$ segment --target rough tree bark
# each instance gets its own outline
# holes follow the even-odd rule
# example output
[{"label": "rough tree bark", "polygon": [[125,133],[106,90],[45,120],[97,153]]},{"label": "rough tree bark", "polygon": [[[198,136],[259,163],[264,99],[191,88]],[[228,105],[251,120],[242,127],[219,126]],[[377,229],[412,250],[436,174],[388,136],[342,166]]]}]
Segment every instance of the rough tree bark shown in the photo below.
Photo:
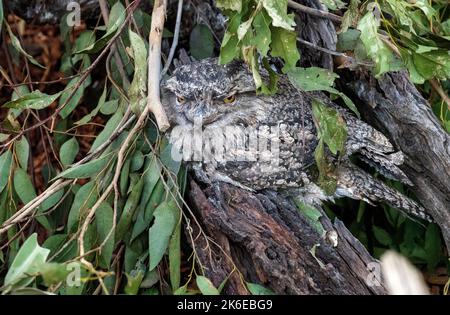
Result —
[{"label": "rough tree bark", "polygon": [[[327,232],[323,238],[314,228],[310,221],[299,212],[290,200],[273,192],[251,193],[226,184],[209,186],[194,179],[190,181],[187,195],[189,203],[202,227],[205,234],[200,233],[195,223],[189,226],[195,230],[191,235],[198,235],[193,246],[205,273],[217,287],[231,273],[224,291],[229,294],[248,294],[244,281],[260,283],[280,294],[386,294],[385,285],[375,277],[380,276],[377,262],[338,219],[334,223],[323,213],[320,222]],[[431,213],[441,226],[448,247],[450,247],[450,214],[449,210],[450,182],[449,137],[441,127],[426,103],[404,73],[391,73],[378,80],[360,71],[359,76],[346,78],[345,87],[352,92],[363,116],[377,127],[386,131],[393,141],[406,155],[405,172],[415,184],[413,190],[420,201]],[[333,23],[329,20],[301,14],[297,21],[300,37],[322,47],[335,51],[336,33]],[[330,56],[302,45],[302,65],[314,65],[332,69],[334,64]],[[299,2],[311,7],[325,9],[318,0],[304,0]],[[192,0],[187,6],[202,7],[213,2]],[[217,29],[214,17],[205,16],[203,21],[208,20]]]},{"label": "rough tree bark", "polygon": [[261,283],[278,294],[386,294],[385,289],[379,278],[379,266],[377,261],[371,257],[361,243],[353,237],[340,220],[333,224],[325,214],[319,220],[327,232],[323,239],[291,201],[273,192],[254,194],[227,184],[212,186],[200,187],[195,181],[191,181],[188,195],[190,204],[195,209],[206,233],[220,248],[211,242],[207,245],[206,239],[202,236],[197,239],[195,246],[204,272],[217,286],[234,270],[225,289],[227,294],[245,294],[247,292],[239,271],[247,282]]},{"label": "rough tree bark", "polygon": [[402,168],[415,185],[411,189],[415,195],[430,213],[440,227],[449,253],[450,245],[450,136],[442,127],[427,102],[409,80],[406,72],[389,73],[377,80],[361,70],[357,75],[353,73],[345,78],[345,85],[349,91],[353,92],[358,100],[356,103],[365,119],[379,129],[385,132],[405,154],[405,162]]}]

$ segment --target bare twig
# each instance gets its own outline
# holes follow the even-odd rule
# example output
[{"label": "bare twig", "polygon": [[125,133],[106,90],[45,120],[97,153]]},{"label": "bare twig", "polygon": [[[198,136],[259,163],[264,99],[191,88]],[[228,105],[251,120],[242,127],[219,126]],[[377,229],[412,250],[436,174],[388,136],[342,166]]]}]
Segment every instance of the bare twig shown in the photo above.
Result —
[{"label": "bare twig", "polygon": [[160,100],[160,85],[161,63],[161,45],[163,29],[164,29],[165,16],[167,5],[167,0],[155,0],[154,3],[152,16],[151,29],[149,37],[148,79],[148,94],[147,107],[154,115],[160,131],[164,131],[168,129],[170,125]]},{"label": "bare twig", "polygon": [[[99,64],[102,59],[107,53],[114,43],[119,37],[131,18],[132,14],[128,14],[124,22],[99,55],[89,67],[84,71],[79,80],[72,90],[72,91],[63,104],[55,109],[54,113],[46,118],[35,124],[29,127],[24,129],[5,144],[1,145],[0,147],[4,147],[8,146],[24,134],[41,126],[50,121],[54,121],[55,118],[61,111],[70,101],[77,92],[78,89],[88,77],[94,68]],[[140,0],[136,0],[131,4],[130,10],[133,11],[136,9],[140,2]]]},{"label": "bare twig", "polygon": [[450,98],[443,89],[440,83],[435,79],[434,79],[429,80],[429,81],[432,87],[439,95],[446,104],[447,104],[448,110],[450,110]]},{"label": "bare twig", "polygon": [[332,21],[337,23],[341,23],[342,21],[342,17],[332,13],[325,11],[320,10],[303,5],[295,2],[291,0],[288,1],[288,6],[298,11],[306,13],[310,15],[322,18],[330,19]]},{"label": "bare twig", "polygon": [[317,50],[327,53],[331,55],[338,56],[346,58],[349,58],[354,59],[344,53],[339,52],[330,50],[326,48],[322,47],[319,46],[311,42],[304,40],[299,37],[297,37],[297,40],[298,42],[306,45]]},{"label": "bare twig", "polygon": [[[118,70],[122,78],[123,82],[123,86],[126,90],[130,85],[130,83],[125,72],[123,63],[118,51],[117,46],[114,42],[111,48],[116,64]],[[106,2],[106,0],[98,0],[102,16],[106,26],[109,22],[109,13],[108,6]]]},{"label": "bare twig", "polygon": [[23,207],[4,222],[0,229],[0,235],[8,230],[12,226],[25,218],[44,201],[53,194],[70,184],[74,180],[64,180],[60,179],[55,182],[41,194],[28,203]]},{"label": "bare twig", "polygon": [[[82,262],[87,265],[91,264],[84,259],[85,254],[84,243],[84,236],[90,223],[94,216],[96,211],[100,205],[108,196],[111,193],[112,189],[116,187],[122,168],[128,146],[132,140],[138,133],[138,132],[145,124],[145,122],[149,113],[149,107],[146,107],[139,117],[139,118],[136,124],[130,132],[124,142],[121,146],[118,155],[118,160],[116,165],[114,177],[112,181],[94,205],[90,210],[81,228],[78,238],[80,256],[82,257]],[[113,221],[113,225],[108,235],[105,239],[108,239],[114,230],[116,223],[116,219],[114,216]]]},{"label": "bare twig", "polygon": [[167,72],[172,62],[178,42],[180,30],[181,20],[183,8],[183,0],[179,0],[178,3],[176,22],[174,34],[172,43],[170,51],[166,62],[161,74],[161,76],[164,76]]}]

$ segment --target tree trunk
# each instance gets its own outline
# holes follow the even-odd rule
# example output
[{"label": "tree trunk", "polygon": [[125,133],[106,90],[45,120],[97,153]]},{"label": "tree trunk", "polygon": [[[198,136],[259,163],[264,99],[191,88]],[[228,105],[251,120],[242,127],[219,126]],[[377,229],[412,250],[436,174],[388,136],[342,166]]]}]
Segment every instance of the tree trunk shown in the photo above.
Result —
[{"label": "tree trunk", "polygon": [[305,216],[300,213],[291,201],[273,192],[255,194],[224,183],[200,188],[199,184],[192,180],[188,194],[189,201],[209,238],[209,242],[203,234],[191,245],[195,248],[204,272],[217,287],[233,270],[225,290],[226,294],[245,294],[247,291],[239,273],[241,273],[245,281],[263,284],[278,294],[385,294],[386,290],[380,282],[380,270],[379,263],[371,257],[362,244],[350,234],[342,222],[338,220],[333,224],[327,216],[323,214],[319,221],[327,232],[322,238]]},{"label": "tree trunk", "polygon": [[345,79],[345,86],[360,100],[356,102],[361,113],[366,120],[387,135],[405,155],[405,162],[402,169],[412,181],[414,185],[411,189],[420,202],[430,213],[440,227],[444,237],[448,252],[450,252],[450,136],[442,127],[426,101],[409,80],[406,72],[387,73],[377,80],[366,73],[360,71],[357,75],[353,72]]},{"label": "tree trunk", "polygon": [[[203,231],[195,224],[186,224],[200,237],[189,239],[205,273],[217,287],[230,275],[223,292],[230,294],[248,294],[244,281],[259,283],[280,294],[385,294],[386,290],[380,275],[380,265],[338,219],[334,223],[323,213],[319,220],[326,232],[324,236],[319,234],[310,220],[300,213],[290,200],[273,192],[253,193],[222,183],[215,186],[209,186],[192,179],[187,194],[193,212]],[[353,71],[342,84],[360,101],[355,102],[366,119],[385,132],[405,154],[406,160],[403,169],[415,185],[412,189],[421,203],[428,209],[441,227],[448,248],[450,248],[450,161],[449,136],[441,127],[428,105],[404,73],[393,73],[385,75],[378,80],[360,71],[356,77]],[[333,23],[329,20],[298,13],[299,36],[315,45],[335,50],[336,32]],[[302,66],[312,65],[332,69],[333,61],[330,55],[302,45]],[[37,17],[35,6],[36,1],[16,1],[14,6],[10,1],[10,10],[28,19]],[[221,32],[215,22],[224,19],[215,19],[212,14],[201,19],[210,21],[219,37]],[[305,0],[300,2],[311,7],[324,9],[318,0]],[[187,6],[194,2],[197,9],[213,1],[192,0]],[[48,0],[47,3],[63,4],[68,1]],[[182,22],[191,24],[192,19],[184,18]],[[60,9],[57,13],[49,16],[59,19]],[[54,5],[54,10],[63,7]],[[98,2],[85,0],[90,3]]]}]

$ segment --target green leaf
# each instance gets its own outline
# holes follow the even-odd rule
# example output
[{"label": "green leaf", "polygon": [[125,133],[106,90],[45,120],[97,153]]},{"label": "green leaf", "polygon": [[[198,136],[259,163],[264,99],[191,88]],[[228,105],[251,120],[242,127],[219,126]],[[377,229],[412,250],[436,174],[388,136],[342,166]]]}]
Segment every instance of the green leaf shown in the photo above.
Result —
[{"label": "green leaf", "polygon": [[272,35],[271,52],[272,57],[280,57],[284,60],[285,64],[283,68],[283,72],[287,72],[295,67],[300,57],[296,42],[296,33],[282,28],[272,27],[271,30]]},{"label": "green leaf", "polygon": [[61,92],[52,95],[48,95],[37,90],[16,99],[17,100],[7,102],[3,106],[7,108],[20,109],[42,109],[47,107],[53,103],[57,99],[58,99],[61,94]]},{"label": "green leaf", "polygon": [[230,20],[222,41],[219,58],[219,64],[225,64],[240,56],[240,48],[238,44],[239,40],[237,36],[237,31],[241,21],[242,16],[238,13],[233,15],[233,16]]},{"label": "green leaf", "polygon": [[10,136],[9,134],[1,133],[0,134],[0,143],[6,141]]},{"label": "green leaf", "polygon": [[3,0],[0,0],[0,34],[2,30],[3,21],[4,17],[3,6]]},{"label": "green leaf", "polygon": [[299,199],[295,197],[294,201],[297,207],[302,214],[307,218],[311,225],[319,234],[319,235],[324,236],[326,232],[326,231],[323,226],[319,220],[322,215],[322,214],[319,210],[314,207],[303,202]]},{"label": "green leaf", "polygon": [[51,208],[57,204],[61,199],[64,195],[64,189],[62,189],[60,190],[55,192],[44,200],[41,205],[40,207],[41,211],[45,211]]},{"label": "green leaf", "polygon": [[205,295],[220,295],[220,293],[218,290],[208,278],[199,275],[198,277],[197,275],[196,282],[198,287],[204,296]]},{"label": "green leaf", "polygon": [[149,230],[149,258],[150,256],[149,270],[153,270],[160,262],[168,246],[170,238],[177,223],[179,209],[173,200],[165,201],[156,208],[154,212],[155,221],[153,225]]},{"label": "green leaf", "polygon": [[89,152],[93,152],[94,151],[110,137],[119,124],[123,117],[123,114],[121,110],[119,110],[109,119],[104,128],[98,135],[95,140],[90,149]]},{"label": "green leaf", "polygon": [[19,287],[26,286],[33,281],[33,278],[29,276],[37,273],[45,262],[50,252],[50,250],[40,247],[37,241],[37,234],[33,233],[23,244],[20,249],[10,267],[5,277],[4,284],[6,286],[13,285],[11,286]]},{"label": "green leaf", "polygon": [[125,19],[126,12],[125,8],[120,1],[116,1],[111,9],[106,33],[98,40],[96,42],[81,50],[76,51],[75,54],[80,54],[84,53],[93,54],[99,52],[108,42],[114,35],[119,27],[122,25]]},{"label": "green leaf", "polygon": [[246,282],[247,289],[249,290],[252,295],[274,295],[275,293],[271,290],[259,284],[252,283]]},{"label": "green leaf", "polygon": [[414,1],[411,1],[411,5],[417,7],[421,10],[423,11],[423,12],[430,21],[437,15],[438,11],[437,11],[433,8],[432,3],[427,0],[418,0]]},{"label": "green leaf", "polygon": [[130,194],[127,200],[117,225],[115,233],[115,240],[118,241],[122,239],[127,231],[129,230],[134,214],[139,202],[144,182],[142,177],[138,182],[134,185]]},{"label": "green leaf", "polygon": [[192,31],[190,35],[190,39],[189,44],[191,55],[198,60],[211,57],[214,55],[214,39],[212,34],[210,30],[206,25],[202,24],[197,24]]},{"label": "green leaf", "polygon": [[266,57],[269,50],[272,39],[271,31],[269,26],[270,24],[270,18],[268,17],[266,12],[262,10],[258,12],[255,17],[252,24],[254,29],[255,34],[252,40],[252,44],[256,47],[259,53],[262,57]]},{"label": "green leaf", "polygon": [[62,164],[66,167],[73,163],[78,153],[79,149],[79,145],[75,137],[73,137],[67,141],[61,146],[60,151],[60,159]]},{"label": "green leaf", "polygon": [[71,58],[68,59],[68,64],[64,64],[60,66],[62,70],[67,70],[64,68],[68,67],[67,71],[71,71],[71,68],[76,65],[79,61],[83,60],[84,61],[89,59],[87,55],[85,54],[76,54],[77,51],[81,51],[95,43],[96,37],[95,32],[91,30],[86,30],[81,33],[75,41],[75,44],[72,50],[73,54]]},{"label": "green leaf", "polygon": [[346,7],[346,4],[340,0],[320,0],[328,9],[334,11],[342,9]]},{"label": "green leaf", "polygon": [[338,33],[343,33],[347,32],[347,31],[350,26],[355,27],[356,27],[357,24],[359,20],[359,12],[358,7],[360,3],[360,0],[351,0],[348,8],[344,14],[342,20],[341,27]]},{"label": "green leaf", "polygon": [[[78,104],[83,96],[85,89],[89,84],[89,80],[85,80],[77,89],[75,93],[68,102],[61,110],[59,114],[61,118],[65,119],[69,116],[71,112],[75,109]],[[73,92],[73,91],[79,83],[81,78],[76,76],[75,78],[71,79],[62,93],[61,97],[59,100],[59,108],[67,101],[69,97]]]},{"label": "green leaf", "polygon": [[390,246],[393,242],[392,238],[391,237],[388,232],[381,228],[376,226],[372,226],[373,230],[374,236],[378,242],[385,246]]},{"label": "green leaf", "polygon": [[299,89],[305,91],[318,91],[322,90],[329,91],[331,86],[334,84],[334,80],[340,76],[328,70],[321,68],[316,67],[302,68],[298,67],[292,69],[287,73],[291,82]]},{"label": "green leaf", "polygon": [[6,186],[7,185],[11,169],[12,163],[12,154],[10,150],[5,151],[0,157],[0,192],[4,191],[3,190]]},{"label": "green leaf", "polygon": [[[405,1],[389,0],[385,0],[389,5],[392,10],[389,10],[389,14],[390,13],[396,18],[400,25],[407,26],[408,31],[412,33],[416,33],[413,27],[413,22],[410,16],[408,8],[410,5],[409,3]],[[384,8],[387,9],[387,7]]]},{"label": "green leaf", "polygon": [[14,48],[22,54],[33,64],[41,68],[46,69],[43,65],[42,65],[35,59],[24,50],[19,40],[14,34],[11,29],[8,23],[5,23],[5,24],[11,40],[11,42]]},{"label": "green leaf", "polygon": [[44,284],[48,287],[55,284],[65,281],[68,275],[68,274],[72,271],[67,268],[67,265],[58,263],[43,263],[39,269],[39,272],[42,277],[44,281]]},{"label": "green leaf", "polygon": [[85,184],[76,192],[73,203],[71,207],[67,221],[67,231],[72,232],[76,231],[81,219],[85,215],[87,210],[94,205],[98,197],[97,188],[95,183],[96,182],[92,181]]},{"label": "green leaf", "polygon": [[140,151],[136,151],[133,155],[131,160],[130,171],[133,172],[137,171],[143,166],[144,162],[144,156],[142,152]]},{"label": "green leaf", "polygon": [[16,169],[14,173],[14,184],[15,190],[18,196],[23,203],[26,204],[37,196],[33,185],[26,171],[25,171],[21,168],[16,168]]},{"label": "green leaf", "polygon": [[361,32],[355,29],[349,29],[348,31],[342,32],[338,34],[338,40],[336,48],[339,51],[343,52],[351,50],[355,50],[356,47],[359,42],[359,39]]},{"label": "green leaf", "polygon": [[[27,172],[20,168],[16,168],[14,175],[14,185],[15,191],[20,200],[25,204],[26,204],[32,200],[37,196],[35,189]],[[36,220],[41,224],[48,230],[52,229],[50,224],[45,216],[36,216]],[[42,208],[39,208],[38,213],[42,213]]]},{"label": "green leaf", "polygon": [[162,150],[160,153],[160,159],[162,163],[166,166],[169,171],[176,175],[178,174],[181,165],[181,161],[174,160],[172,154],[172,144],[168,143]]},{"label": "green leaf", "polygon": [[104,115],[110,115],[116,113],[119,105],[119,101],[117,99],[113,99],[105,102],[103,104],[100,108],[100,113],[102,113]]},{"label": "green leaf", "polygon": [[18,162],[19,160],[19,165],[26,171],[28,167],[29,151],[30,149],[29,144],[26,137],[22,136],[19,140],[14,143],[15,148],[15,152],[17,156]]},{"label": "green leaf", "polygon": [[260,0],[263,6],[266,10],[269,15],[272,19],[272,25],[278,27],[283,28],[289,31],[294,31],[295,22],[293,14],[287,14],[287,6],[288,0]]},{"label": "green leaf", "polygon": [[126,274],[127,280],[127,284],[124,290],[126,294],[131,295],[137,295],[141,284],[144,277],[144,273],[140,269],[135,276],[130,275]]},{"label": "green leaf", "polygon": [[344,150],[345,142],[347,138],[347,130],[346,125],[344,120],[336,109],[331,108],[327,106],[320,101],[314,98],[312,106],[314,118],[316,123],[318,127],[319,134],[319,138],[324,140],[333,154],[337,154],[338,151],[342,152]]},{"label": "green leaf", "polygon": [[[357,27],[361,32],[360,38],[364,45],[368,56],[375,62],[375,76],[377,77],[389,71],[398,70],[398,60],[396,60],[394,54],[382,40],[377,32],[380,25],[380,21],[375,16],[373,12],[370,9],[359,22]],[[378,6],[374,5],[375,8],[379,10]]]},{"label": "green leaf", "polygon": [[100,97],[96,107],[88,114],[83,117],[79,120],[74,123],[76,125],[83,125],[87,123],[93,119],[98,113],[102,106],[105,104],[107,91],[107,85],[105,80],[105,85],[101,96]]},{"label": "green leaf", "polygon": [[105,155],[89,162],[75,166],[70,167],[56,176],[55,179],[60,178],[64,178],[73,179],[78,178],[78,179],[91,177],[101,172],[111,159],[111,156]]},{"label": "green leaf", "polygon": [[429,270],[434,270],[440,262],[443,255],[441,247],[441,238],[440,231],[438,225],[434,224],[429,224],[426,231],[425,238],[425,244],[424,248],[427,253],[427,262],[428,266],[427,266]]},{"label": "green leaf", "polygon": [[330,175],[334,170],[333,166],[328,160],[325,154],[324,150],[324,146],[323,139],[320,140],[314,152],[315,162],[317,166],[319,173],[318,184],[324,191],[328,195],[332,195],[335,193],[337,186],[337,180]]},{"label": "green leaf", "polygon": [[129,29],[129,34],[131,46],[133,53],[133,57],[135,66],[134,68],[135,70],[133,80],[129,89],[128,93],[130,101],[131,107],[134,113],[139,113],[145,108],[147,101],[147,51],[144,40],[137,34],[130,30]]},{"label": "green leaf", "polygon": [[181,249],[180,245],[181,233],[181,223],[180,218],[177,218],[178,223],[176,226],[172,236],[169,242],[169,263],[170,279],[172,290],[174,291],[179,288],[180,284],[180,280],[181,274],[180,275],[181,261]]},{"label": "green leaf", "polygon": [[219,8],[227,10],[228,9],[236,11],[241,11],[242,7],[242,0],[216,0],[216,6]]},{"label": "green leaf", "polygon": [[[95,218],[95,222],[97,230],[98,238],[98,245],[102,244],[105,241],[113,226],[113,210],[109,204],[105,202],[103,202],[96,211]],[[114,248],[115,231],[112,231],[111,234],[105,244],[100,251],[100,264],[103,268],[108,269],[110,265],[111,260]]]},{"label": "green leaf", "polygon": [[339,77],[338,75],[334,73],[322,68],[315,67],[303,68],[297,67],[288,71],[288,76],[291,82],[299,89],[305,91],[318,91],[323,90],[339,96],[343,99],[344,103],[359,117],[361,117],[355,105],[350,98],[349,98],[343,93],[339,91],[332,87],[335,79]]}]

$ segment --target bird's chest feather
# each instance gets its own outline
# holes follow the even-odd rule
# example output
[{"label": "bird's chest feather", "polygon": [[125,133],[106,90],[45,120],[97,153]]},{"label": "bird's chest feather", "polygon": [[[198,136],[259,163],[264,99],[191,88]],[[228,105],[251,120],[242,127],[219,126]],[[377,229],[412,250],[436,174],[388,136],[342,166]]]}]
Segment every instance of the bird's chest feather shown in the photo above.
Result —
[{"label": "bird's chest feather", "polygon": [[314,162],[314,150],[317,144],[317,137],[310,110],[304,108],[298,101],[288,102],[284,101],[283,105],[275,102],[273,106],[269,106],[258,118],[248,119],[251,124],[231,124],[202,127],[190,126],[178,126],[172,130],[170,137],[175,152],[179,152],[178,158],[182,158],[185,162],[201,164],[211,178],[217,175],[228,177],[234,181],[253,189],[299,187],[301,173]]}]

